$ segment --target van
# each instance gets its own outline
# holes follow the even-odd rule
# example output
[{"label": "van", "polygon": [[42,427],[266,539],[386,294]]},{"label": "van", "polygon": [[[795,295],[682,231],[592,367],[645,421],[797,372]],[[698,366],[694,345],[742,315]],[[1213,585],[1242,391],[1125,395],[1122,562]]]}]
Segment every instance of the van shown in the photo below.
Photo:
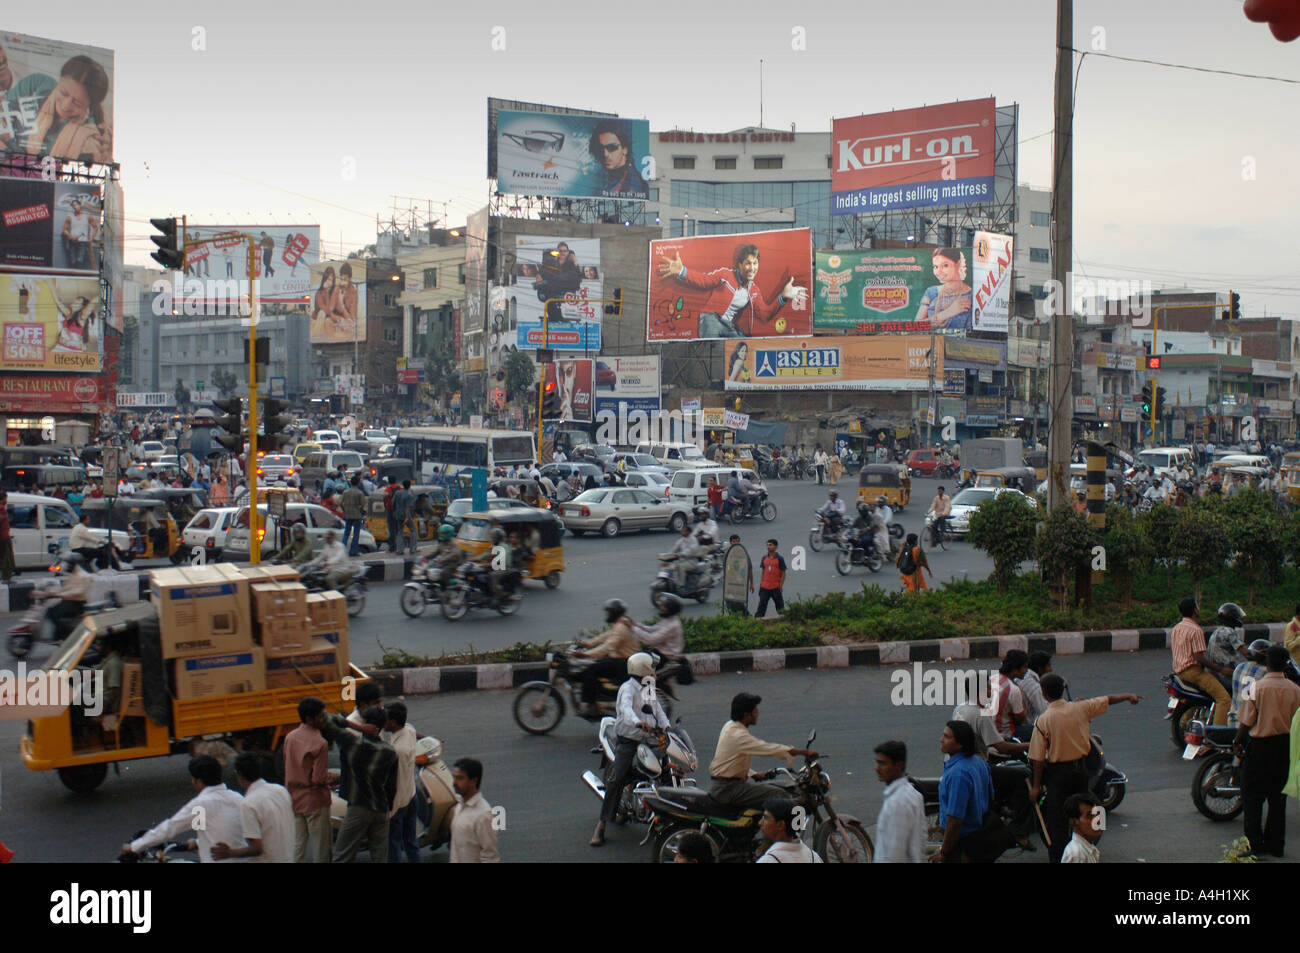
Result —
[{"label": "van", "polygon": [[672,501],[693,505],[707,504],[709,486],[714,482],[719,483],[725,491],[727,482],[733,470],[737,470],[744,478],[761,487],[761,481],[755,471],[749,468],[708,466],[703,468],[688,467],[676,470],[672,475],[668,488],[668,497]]},{"label": "van", "polygon": [[51,564],[51,547],[55,553],[66,548],[73,528],[78,521],[70,505],[62,500],[41,495],[9,492],[6,509],[10,525],[15,565],[16,569],[45,569]]},{"label": "van", "polygon": [[650,454],[671,470],[686,468],[711,467],[715,465],[702,453],[695,443],[658,443],[644,442],[637,445],[635,452]]},{"label": "van", "polygon": [[343,450],[323,450],[309,453],[303,461],[299,473],[301,486],[305,490],[319,492],[327,475],[337,474],[340,464],[344,465],[348,476],[364,471],[365,461],[358,452]]},{"label": "van", "polygon": [[1191,450],[1187,448],[1167,447],[1159,447],[1141,451],[1136,458],[1138,465],[1150,466],[1157,476],[1171,475],[1180,466],[1185,466],[1190,471],[1195,472],[1194,456]]},{"label": "van", "polygon": [[80,467],[43,463],[32,465],[11,465],[4,467],[0,475],[0,485],[7,490],[24,491],[30,493],[45,493],[61,487],[66,491],[87,481],[87,471]]}]

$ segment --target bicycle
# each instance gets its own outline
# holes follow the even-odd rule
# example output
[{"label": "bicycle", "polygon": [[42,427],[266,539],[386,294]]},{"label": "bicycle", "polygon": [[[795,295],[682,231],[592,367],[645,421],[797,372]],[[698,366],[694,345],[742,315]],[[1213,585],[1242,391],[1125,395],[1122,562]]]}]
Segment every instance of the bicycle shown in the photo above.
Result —
[{"label": "bicycle", "polygon": [[930,532],[930,540],[931,548],[938,548],[946,551],[946,543],[953,538],[950,530],[946,529],[946,517],[932,522],[929,528]]}]

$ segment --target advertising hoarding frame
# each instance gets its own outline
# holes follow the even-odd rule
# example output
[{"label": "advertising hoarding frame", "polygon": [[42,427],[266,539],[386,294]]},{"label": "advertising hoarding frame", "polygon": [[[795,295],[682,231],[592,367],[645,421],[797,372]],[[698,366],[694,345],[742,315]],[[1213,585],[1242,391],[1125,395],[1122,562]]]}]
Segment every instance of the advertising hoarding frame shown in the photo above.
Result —
[{"label": "advertising hoarding frame", "polygon": [[[930,334],[861,336],[742,339],[726,341],[725,358],[727,368],[736,367],[736,376],[729,374],[725,384],[726,391],[765,390],[879,390],[925,391],[930,389]],[[933,337],[934,347],[934,380],[944,381],[945,336]],[[736,355],[741,346],[746,349],[743,355]]]},{"label": "advertising hoarding frame", "polygon": [[533,110],[519,111],[501,109],[496,115],[495,142],[497,192],[570,198],[606,198],[643,202],[650,197],[646,181],[653,171],[648,120],[588,116],[583,114]]},{"label": "advertising hoarding frame", "polygon": [[[75,161],[85,154],[91,155],[95,163],[111,163],[114,158],[113,150],[115,85],[115,54],[112,50],[31,35],[5,31],[0,33],[0,42],[16,79],[7,96],[13,107],[0,114],[0,137],[12,143],[4,151]],[[88,116],[79,121],[50,122],[54,115],[54,92],[64,73],[80,80],[88,92],[103,86],[103,97],[96,102],[92,92]],[[37,130],[43,125],[50,129],[42,140],[36,140]]]},{"label": "advertising hoarding frame", "polygon": [[[367,333],[367,264],[365,259],[351,257],[345,261],[321,261],[310,267],[313,291],[309,303],[310,339],[312,345],[365,343]],[[351,290],[345,286],[345,278],[351,283]]]}]

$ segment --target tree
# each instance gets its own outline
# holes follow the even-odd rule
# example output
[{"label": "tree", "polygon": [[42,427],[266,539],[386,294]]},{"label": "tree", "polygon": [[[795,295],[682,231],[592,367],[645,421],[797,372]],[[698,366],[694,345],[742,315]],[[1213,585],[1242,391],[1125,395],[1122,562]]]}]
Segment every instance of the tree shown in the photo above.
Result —
[{"label": "tree", "polygon": [[1137,529],[1147,539],[1148,552],[1165,567],[1167,586],[1172,586],[1173,553],[1172,536],[1180,518],[1181,512],[1178,508],[1166,505],[1155,505],[1137,517]]},{"label": "tree", "polygon": [[1246,489],[1226,501],[1221,508],[1231,550],[1235,554],[1234,569],[1245,579],[1248,589],[1247,604],[1253,606],[1256,587],[1259,582],[1276,582],[1280,577],[1286,553],[1283,530],[1284,520],[1276,505],[1270,497],[1255,489]]},{"label": "tree", "polygon": [[531,357],[525,351],[512,351],[504,361],[506,401],[510,402],[529,394],[535,379],[535,366]]},{"label": "tree", "polygon": [[1186,566],[1193,579],[1194,594],[1199,603],[1202,592],[1204,579],[1220,573],[1231,550],[1227,532],[1223,522],[1220,501],[1214,497],[1208,497],[1183,508],[1170,538],[1170,554]]},{"label": "tree", "polygon": [[982,503],[971,517],[968,538],[974,548],[984,551],[994,562],[992,577],[999,591],[1004,592],[1008,589],[1021,564],[1033,556],[1038,511],[1025,497],[1014,493],[1002,493]]},{"label": "tree", "polygon": [[425,362],[425,384],[422,390],[426,400],[432,398],[445,407],[449,395],[461,389],[462,382],[454,360],[448,350],[439,348],[429,352]]},{"label": "tree", "polygon": [[1071,576],[1089,567],[1093,548],[1097,543],[1097,535],[1089,524],[1087,515],[1076,513],[1071,506],[1060,505],[1051,511],[1035,541],[1035,552],[1041,573],[1058,597],[1060,609],[1067,610]]},{"label": "tree", "polygon": [[1149,538],[1142,532],[1139,522],[1126,507],[1112,502],[1106,506],[1106,527],[1101,540],[1105,557],[1105,571],[1121,600],[1127,603],[1131,598],[1134,575],[1150,553]]},{"label": "tree", "polygon": [[239,379],[233,372],[222,369],[216,369],[213,374],[213,384],[217,389],[223,399],[235,396],[235,393],[239,386]]}]

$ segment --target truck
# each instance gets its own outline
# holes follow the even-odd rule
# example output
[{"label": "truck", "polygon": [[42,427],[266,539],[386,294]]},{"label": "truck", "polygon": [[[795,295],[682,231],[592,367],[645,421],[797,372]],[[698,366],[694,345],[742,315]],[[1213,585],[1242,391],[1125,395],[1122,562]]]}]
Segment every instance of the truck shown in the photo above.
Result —
[{"label": "truck", "polygon": [[1019,438],[980,438],[961,441],[959,458],[963,471],[979,471],[992,470],[1007,467],[1021,467],[1025,465],[1023,443]]}]

